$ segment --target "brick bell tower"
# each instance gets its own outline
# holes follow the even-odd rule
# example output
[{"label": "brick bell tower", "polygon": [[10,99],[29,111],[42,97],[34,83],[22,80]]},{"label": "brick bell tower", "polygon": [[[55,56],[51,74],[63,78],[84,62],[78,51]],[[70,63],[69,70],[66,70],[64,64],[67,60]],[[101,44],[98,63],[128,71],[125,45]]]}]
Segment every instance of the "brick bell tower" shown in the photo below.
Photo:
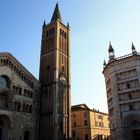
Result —
[{"label": "brick bell tower", "polygon": [[69,24],[67,24],[67,26],[62,23],[62,21],[59,9],[58,3],[57,2],[51,21],[47,25],[44,21],[44,23],[42,27],[42,34],[40,62],[40,75],[39,79],[41,84],[40,115],[40,123],[39,136],[39,140],[69,140],[71,137],[71,124],[70,120],[71,120],[70,114],[71,106],[70,80],[70,33]]}]

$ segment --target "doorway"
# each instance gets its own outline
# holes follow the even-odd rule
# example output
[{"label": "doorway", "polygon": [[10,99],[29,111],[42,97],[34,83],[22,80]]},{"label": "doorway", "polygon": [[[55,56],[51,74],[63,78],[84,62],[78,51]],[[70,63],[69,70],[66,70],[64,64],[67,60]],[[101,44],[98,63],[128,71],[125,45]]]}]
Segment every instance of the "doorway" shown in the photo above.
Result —
[{"label": "doorway", "polygon": [[133,130],[133,139],[136,140],[140,140],[140,130]]},{"label": "doorway", "polygon": [[24,134],[24,140],[29,140],[30,135],[29,131],[25,131]]}]

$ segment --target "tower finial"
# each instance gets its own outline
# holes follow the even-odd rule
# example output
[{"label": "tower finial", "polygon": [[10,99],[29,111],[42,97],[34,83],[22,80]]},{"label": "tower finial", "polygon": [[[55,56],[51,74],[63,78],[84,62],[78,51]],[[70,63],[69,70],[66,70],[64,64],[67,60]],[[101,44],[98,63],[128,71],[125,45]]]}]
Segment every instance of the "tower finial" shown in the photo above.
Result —
[{"label": "tower finial", "polygon": [[111,41],[109,41],[109,50],[108,48],[109,56],[109,60],[114,60],[115,56],[114,50],[111,44]]},{"label": "tower finial", "polygon": [[69,23],[68,21],[67,23],[67,27],[70,28]]},{"label": "tower finial", "polygon": [[132,51],[135,50],[136,50],[134,45],[132,41],[132,48],[131,46]]},{"label": "tower finial", "polygon": [[108,52],[114,52],[114,50],[111,44],[111,41],[109,41],[109,47]]},{"label": "tower finial", "polygon": [[131,47],[133,56],[134,55],[138,54],[137,53],[136,49],[132,41],[132,46]]},{"label": "tower finial", "polygon": [[43,27],[47,26],[46,25],[46,23],[44,19]]},{"label": "tower finial", "polygon": [[55,7],[55,11],[54,9],[53,15],[51,19],[51,22],[58,20],[62,21],[60,12],[58,2],[57,2]]},{"label": "tower finial", "polygon": [[106,66],[106,62],[104,58],[104,61],[103,66],[105,67]]}]

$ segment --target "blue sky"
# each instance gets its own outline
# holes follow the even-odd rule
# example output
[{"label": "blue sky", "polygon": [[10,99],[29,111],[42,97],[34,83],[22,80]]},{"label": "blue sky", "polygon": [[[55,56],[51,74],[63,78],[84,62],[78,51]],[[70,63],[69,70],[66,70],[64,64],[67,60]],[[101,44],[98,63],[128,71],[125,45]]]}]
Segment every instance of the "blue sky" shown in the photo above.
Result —
[{"label": "blue sky", "polygon": [[34,75],[38,78],[39,68],[40,53],[41,41],[41,30],[44,19],[46,23],[50,22],[56,2],[60,3],[59,4],[60,10],[62,18],[64,24],[70,23],[71,31],[71,70],[72,92],[72,105],[76,104],[85,103],[91,108],[95,108],[105,112],[107,112],[106,92],[105,89],[104,78],[102,74],[103,66],[103,61],[105,58],[108,62],[108,49],[109,41],[111,41],[113,46],[115,50],[116,57],[131,53],[131,41],[133,41],[137,51],[140,51],[140,1],[138,0],[79,0],[11,0],[0,0],[0,51],[10,52]]}]

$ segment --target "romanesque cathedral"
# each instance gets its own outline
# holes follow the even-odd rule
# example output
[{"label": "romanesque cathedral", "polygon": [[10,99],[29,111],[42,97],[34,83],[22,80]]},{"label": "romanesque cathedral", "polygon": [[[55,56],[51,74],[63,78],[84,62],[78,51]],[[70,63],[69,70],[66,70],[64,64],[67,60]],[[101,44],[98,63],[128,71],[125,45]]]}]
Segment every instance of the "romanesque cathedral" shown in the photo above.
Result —
[{"label": "romanesque cathedral", "polygon": [[56,6],[52,18],[48,24],[44,23],[42,27],[41,53],[40,56],[40,68],[39,80],[34,77],[12,54],[8,53],[0,53],[0,140],[67,140],[71,138],[71,134],[70,115],[71,106],[70,81],[70,43],[69,34],[70,30],[69,28],[69,24],[65,25],[63,24],[59,10],[58,3]]}]

